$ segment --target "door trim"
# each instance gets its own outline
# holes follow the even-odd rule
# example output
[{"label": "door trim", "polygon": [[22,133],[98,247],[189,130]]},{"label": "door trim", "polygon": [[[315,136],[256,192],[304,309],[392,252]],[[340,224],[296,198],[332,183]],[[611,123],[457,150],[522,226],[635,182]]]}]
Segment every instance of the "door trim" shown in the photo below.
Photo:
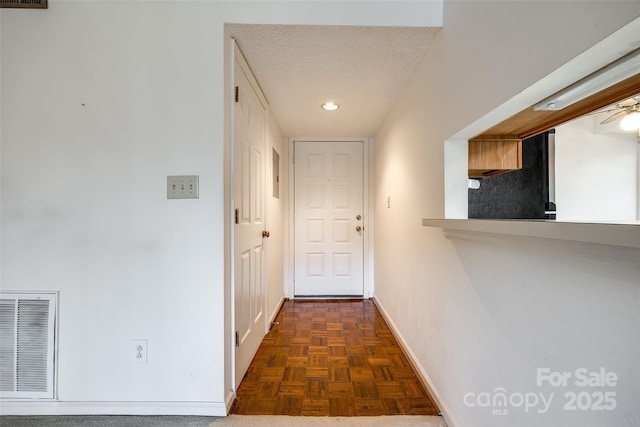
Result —
[{"label": "door trim", "polygon": [[295,154],[294,145],[295,141],[338,142],[362,142],[364,150],[363,161],[363,225],[368,232],[364,232],[363,264],[363,298],[372,298],[374,293],[374,256],[373,245],[374,237],[373,174],[369,172],[373,164],[374,154],[374,139],[366,137],[352,138],[346,137],[342,138],[312,137],[290,137],[288,141],[289,147],[289,186],[288,190],[289,204],[289,226],[289,234],[287,264],[286,269],[287,279],[287,286],[285,293],[287,298],[294,299],[295,237],[294,217],[295,209],[295,169],[294,158]]}]

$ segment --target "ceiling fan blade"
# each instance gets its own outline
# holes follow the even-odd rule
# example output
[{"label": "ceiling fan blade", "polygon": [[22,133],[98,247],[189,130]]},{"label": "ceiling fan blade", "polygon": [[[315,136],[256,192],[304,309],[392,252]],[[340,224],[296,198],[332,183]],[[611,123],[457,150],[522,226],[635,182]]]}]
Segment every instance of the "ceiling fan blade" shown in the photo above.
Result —
[{"label": "ceiling fan blade", "polygon": [[629,98],[618,103],[617,105],[620,109],[621,108],[632,106],[638,104],[639,102],[637,99],[633,98]]},{"label": "ceiling fan blade", "polygon": [[619,111],[601,122],[601,124],[606,124],[614,121],[623,116],[627,114],[627,112],[625,111]]},{"label": "ceiling fan blade", "polygon": [[599,114],[611,112],[616,111],[620,111],[620,109],[618,108],[611,108],[613,109],[609,109],[600,111],[595,111],[584,115],[587,116]]}]

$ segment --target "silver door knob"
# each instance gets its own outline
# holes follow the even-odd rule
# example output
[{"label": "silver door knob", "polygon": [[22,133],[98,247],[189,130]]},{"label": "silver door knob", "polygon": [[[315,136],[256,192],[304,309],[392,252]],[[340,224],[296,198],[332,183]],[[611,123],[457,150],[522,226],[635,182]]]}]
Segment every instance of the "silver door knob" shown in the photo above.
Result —
[{"label": "silver door knob", "polygon": [[357,232],[361,232],[362,231],[362,227],[360,226],[356,226],[356,230]]}]

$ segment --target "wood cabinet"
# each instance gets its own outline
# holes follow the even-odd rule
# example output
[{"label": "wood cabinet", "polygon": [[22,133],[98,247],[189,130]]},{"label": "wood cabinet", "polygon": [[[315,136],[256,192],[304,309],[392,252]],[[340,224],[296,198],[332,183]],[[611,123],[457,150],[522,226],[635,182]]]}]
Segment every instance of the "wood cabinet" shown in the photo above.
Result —
[{"label": "wood cabinet", "polygon": [[479,140],[469,141],[468,152],[468,172],[470,178],[484,177],[498,174],[520,169],[522,168],[522,139],[496,139],[494,140]]}]

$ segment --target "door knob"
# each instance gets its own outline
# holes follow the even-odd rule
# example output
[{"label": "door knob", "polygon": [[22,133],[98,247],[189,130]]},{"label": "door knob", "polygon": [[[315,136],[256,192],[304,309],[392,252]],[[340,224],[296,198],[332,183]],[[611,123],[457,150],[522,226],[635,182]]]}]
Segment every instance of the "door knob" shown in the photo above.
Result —
[{"label": "door knob", "polygon": [[362,219],[361,215],[357,214],[359,215],[356,215],[356,220],[361,220]]},{"label": "door knob", "polygon": [[356,226],[356,230],[357,232],[361,232],[363,228],[360,226]]},{"label": "door knob", "polygon": [[264,238],[268,238],[270,236],[270,232],[266,230],[262,232],[262,237]]}]

